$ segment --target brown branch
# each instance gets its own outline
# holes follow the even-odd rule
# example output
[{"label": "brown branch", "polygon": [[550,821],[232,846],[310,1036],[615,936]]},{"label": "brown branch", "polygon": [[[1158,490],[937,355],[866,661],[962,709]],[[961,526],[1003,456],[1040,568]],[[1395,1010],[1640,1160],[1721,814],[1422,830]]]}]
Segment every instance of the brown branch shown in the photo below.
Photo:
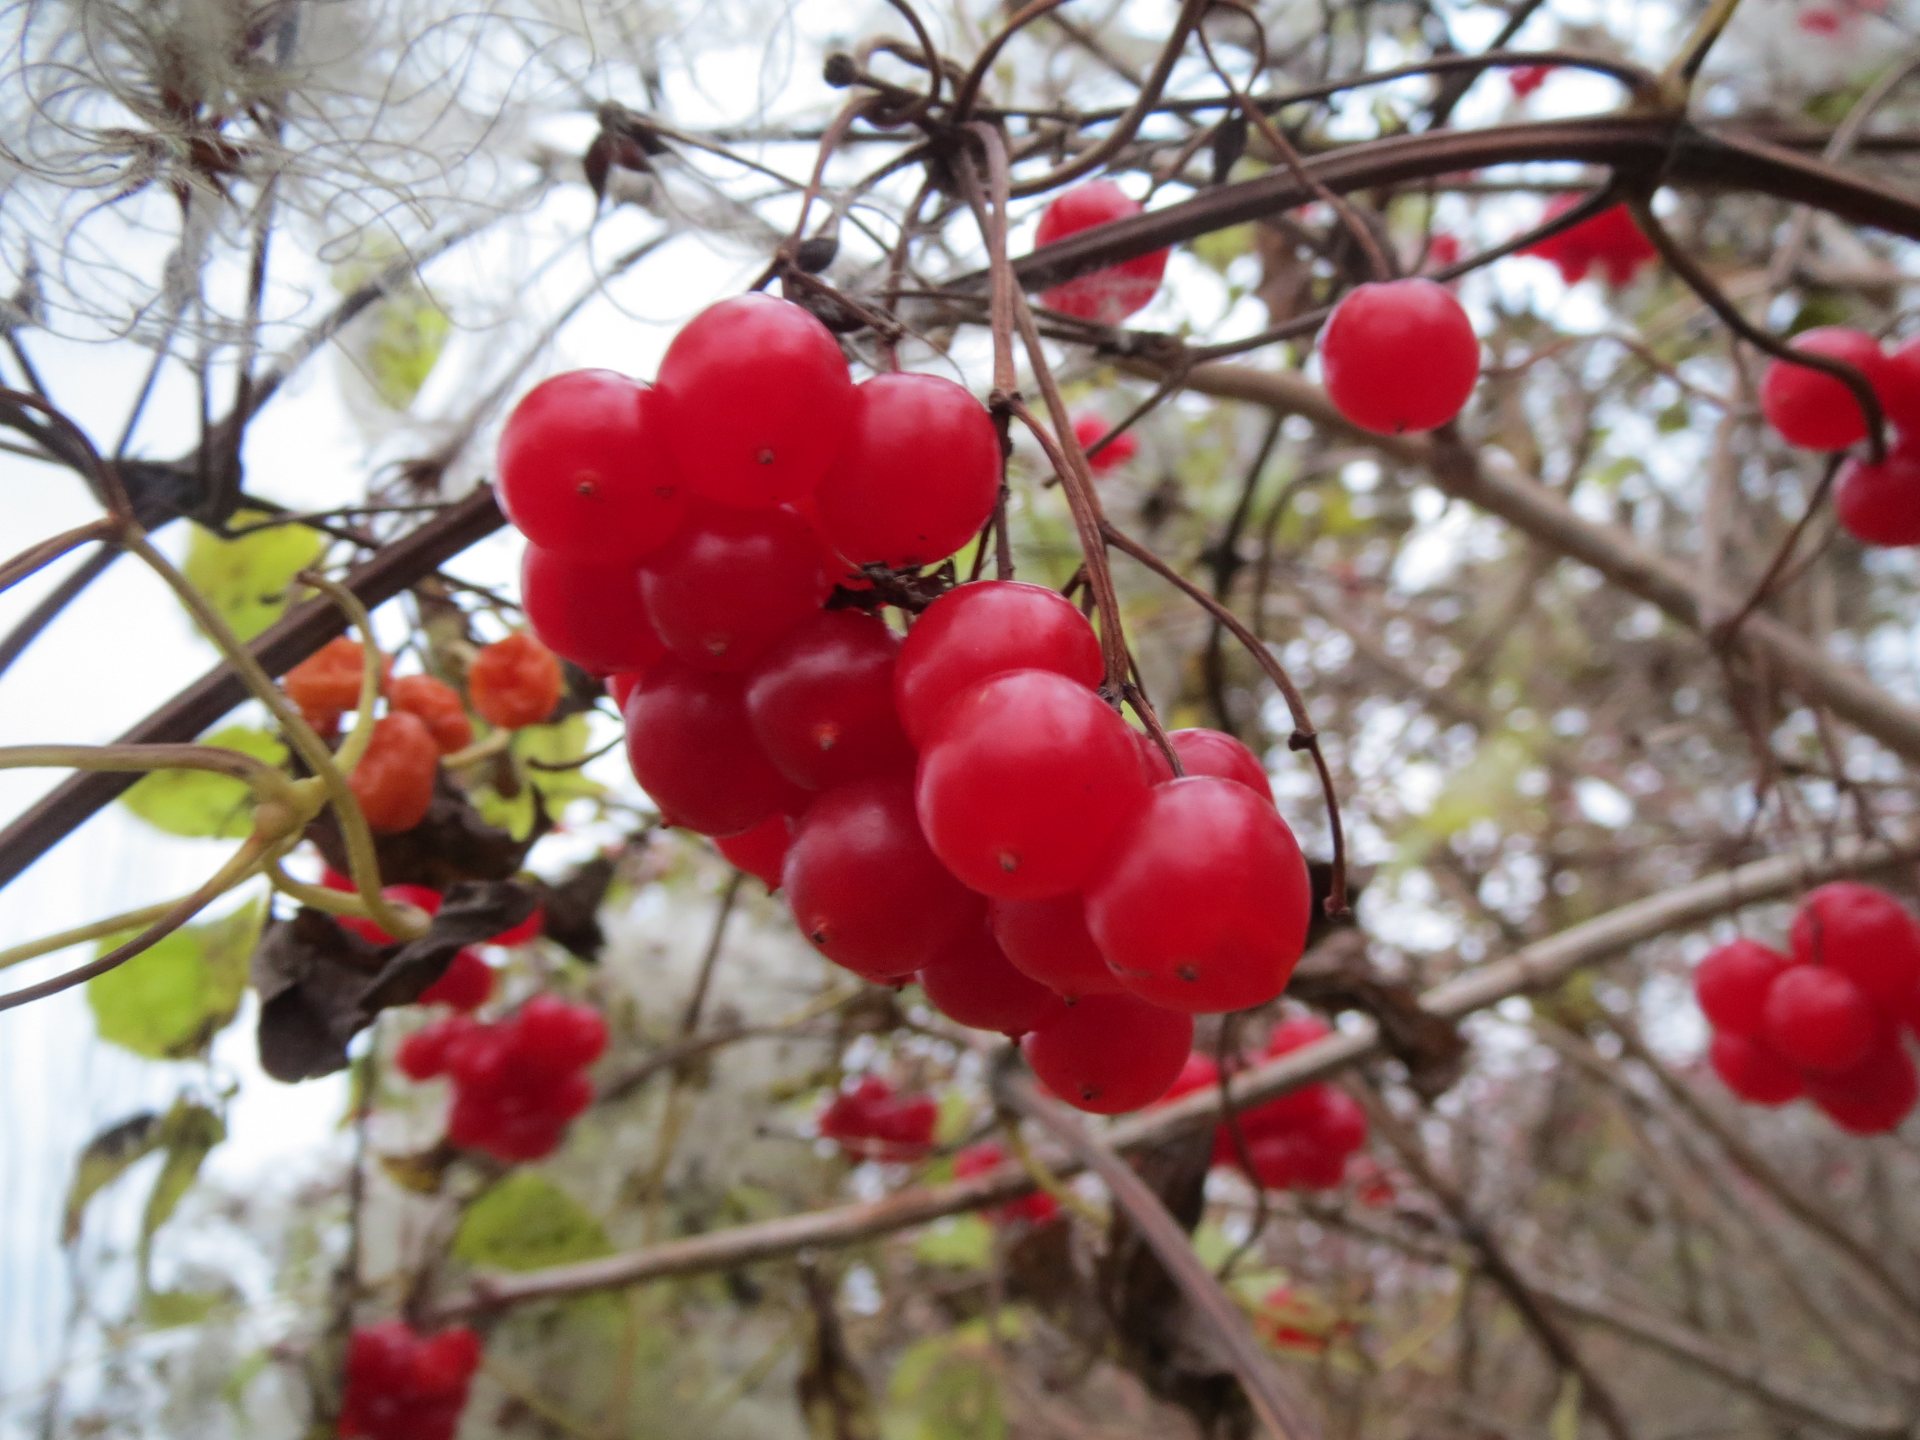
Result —
[{"label": "brown branch", "polygon": [[1313,1440],[1319,1433],[1257,1339],[1247,1318],[1196,1254],[1190,1239],[1139,1175],[1115,1152],[1061,1104],[1042,1095],[1029,1077],[1014,1070],[1001,1076],[995,1092],[1057,1142],[1075,1162],[1096,1174],[1195,1312],[1212,1329],[1256,1413],[1278,1440]]},{"label": "brown branch", "polygon": [[[393,597],[505,523],[490,489],[484,487],[450,506],[436,518],[393,542],[346,576],[345,587],[370,609]],[[68,779],[0,830],[0,888],[7,884],[135,781],[135,776],[88,772]],[[192,741],[249,697],[245,685],[229,667],[219,664],[113,742],[124,745]],[[299,605],[251,643],[250,652],[268,673],[277,676],[345,630],[345,619],[332,601],[321,599]]]}]

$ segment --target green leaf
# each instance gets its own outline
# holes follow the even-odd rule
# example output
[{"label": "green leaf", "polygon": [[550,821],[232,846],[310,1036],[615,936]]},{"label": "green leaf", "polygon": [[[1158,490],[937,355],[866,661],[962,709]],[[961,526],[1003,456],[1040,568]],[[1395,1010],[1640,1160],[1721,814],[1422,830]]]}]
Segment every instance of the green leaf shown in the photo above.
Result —
[{"label": "green leaf", "polygon": [[420,289],[416,287],[393,294],[378,304],[373,318],[374,334],[365,359],[374,388],[381,401],[396,410],[408,409],[442,354],[451,327],[447,315]]},{"label": "green leaf", "polygon": [[160,1124],[160,1139],[166,1150],[166,1161],[156,1179],[143,1214],[139,1252],[139,1270],[144,1282],[153,1237],[174,1213],[180,1201],[197,1178],[204,1161],[213,1148],[226,1138],[225,1126],[219,1116],[204,1107],[178,1101]]},{"label": "green leaf", "polygon": [[455,1257],[478,1268],[514,1271],[528,1270],[602,1257],[613,1250],[602,1223],[554,1183],[535,1173],[522,1171],[508,1177],[477,1199],[464,1215],[451,1247]]},{"label": "green leaf", "polygon": [[170,1291],[149,1291],[144,1298],[141,1307],[141,1320],[148,1328],[156,1331],[199,1324],[207,1320],[214,1310],[230,1297],[216,1292]]},{"label": "green leaf", "polygon": [[[256,901],[221,919],[180,929],[111,971],[87,982],[87,997],[101,1039],[151,1059],[182,1059],[200,1055],[214,1034],[234,1017],[246,984],[250,957],[260,932],[264,908]],[[101,942],[102,954],[131,936],[122,936]]]},{"label": "green leaf", "polygon": [[162,1116],[149,1111],[114,1125],[89,1141],[78,1157],[68,1191],[62,1225],[62,1244],[72,1246],[80,1236],[84,1211],[90,1200],[144,1157],[155,1152],[161,1144]]},{"label": "green leaf", "polygon": [[1009,1431],[986,1329],[976,1323],[913,1345],[900,1357],[890,1380],[884,1430],[887,1440],[1003,1440]]},{"label": "green leaf", "polygon": [[525,727],[516,733],[510,748],[527,780],[551,800],[600,795],[606,787],[585,776],[580,768],[542,769],[526,762],[537,762],[541,766],[573,766],[588,753],[591,741],[591,729],[586,714],[576,713],[554,724]]},{"label": "green leaf", "polygon": [[[228,540],[197,525],[192,532],[183,572],[243,640],[251,640],[273,623],[287,607],[287,590],[294,576],[317,560],[327,544],[324,534],[299,524],[285,524]],[[259,511],[240,510],[233,516],[236,528],[271,518]]]},{"label": "green leaf", "polygon": [[986,1268],[992,1252],[993,1232],[989,1224],[977,1215],[964,1215],[925,1233],[915,1246],[915,1256],[921,1263],[945,1268],[974,1270]]},{"label": "green leaf", "polygon": [[[122,802],[140,818],[161,831],[178,836],[235,839],[246,837],[252,825],[252,796],[244,782],[207,771],[169,770],[153,772],[137,782],[122,796]],[[243,726],[230,726],[204,736],[199,743],[240,752],[278,767],[286,761],[285,745],[270,732]]]}]

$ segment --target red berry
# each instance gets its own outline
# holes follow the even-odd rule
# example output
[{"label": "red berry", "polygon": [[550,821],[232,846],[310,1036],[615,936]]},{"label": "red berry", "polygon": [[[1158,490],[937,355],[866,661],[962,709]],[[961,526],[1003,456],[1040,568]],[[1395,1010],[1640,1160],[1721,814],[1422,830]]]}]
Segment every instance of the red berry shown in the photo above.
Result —
[{"label": "red berry", "polygon": [[770,891],[776,891],[781,887],[784,861],[791,842],[792,824],[787,814],[774,814],[750,829],[737,835],[717,839],[714,844],[722,856],[737,869],[760,879]]},{"label": "red berry", "polygon": [[1179,1074],[1163,1097],[1163,1102],[1170,1101],[1200,1090],[1216,1088],[1221,1080],[1218,1064],[1208,1056],[1195,1052],[1189,1054]]},{"label": "red berry", "polygon": [[1032,1032],[1022,1044],[1027,1063],[1048,1090],[1077,1109],[1100,1114],[1118,1114],[1144,1107],[1163,1097],[1181,1073],[1191,1049],[1193,1034],[1192,1016],[1163,1009],[1126,995],[1090,996],[1062,1008]]},{"label": "red berry", "polygon": [[481,1354],[478,1336],[461,1326],[430,1336],[419,1335],[398,1320],[354,1329],[349,1342],[338,1430],[340,1437],[363,1437],[367,1440],[453,1440]]},{"label": "red berry", "polygon": [[1713,1036],[1708,1056],[1711,1067],[1730,1091],[1743,1100],[1766,1106],[1784,1105],[1803,1094],[1803,1082],[1799,1071],[1788,1061],[1773,1051],[1762,1040],[1729,1031],[1721,1031]]},{"label": "red berry", "polygon": [[450,754],[472,744],[473,726],[459,693],[441,681],[427,675],[407,675],[391,681],[386,689],[390,710],[411,712],[426,724],[442,754]]},{"label": "red berry", "polygon": [[1376,433],[1395,434],[1430,430],[1451,421],[1462,411],[1477,382],[1480,363],[1479,341],[1463,308],[1450,291],[1429,279],[1413,278],[1357,286],[1338,303],[1322,331],[1318,346],[1329,400],[1352,425]]},{"label": "red berry", "polygon": [[609,1032],[602,1016],[590,1007],[567,1002],[554,996],[542,994],[529,999],[513,1019],[513,1036],[523,1065],[536,1072],[556,1074],[583,1069],[596,1061],[605,1050]]},{"label": "red berry", "polygon": [[670,344],[658,371],[658,387],[671,404],[665,426],[669,447],[694,494],[725,505],[758,509],[810,496],[843,445],[853,409],[854,389],[844,356],[830,331],[803,307],[767,294],[750,293],[714,304],[686,324]]},{"label": "red berry", "polygon": [[631,671],[617,672],[606,677],[605,686],[616,707],[623,714],[632,692],[642,677],[644,671]]},{"label": "red berry", "polygon": [[1203,728],[1170,731],[1169,741],[1180,761],[1185,774],[1191,776],[1213,776],[1239,783],[1272,804],[1273,796],[1270,782],[1262,763],[1247,746],[1232,736],[1220,731]]},{"label": "red berry", "polygon": [[1313,1122],[1311,1131],[1324,1149],[1344,1157],[1359,1149],[1366,1143],[1369,1127],[1366,1111],[1354,1097],[1340,1089],[1328,1087]]},{"label": "red berry", "polygon": [[788,778],[807,789],[817,790],[871,775],[908,772],[914,755],[898,720],[893,701],[894,669],[901,642],[882,620],[856,611],[827,611],[817,613],[763,655],[746,682],[746,701],[750,722],[766,754]]},{"label": "red berry", "polygon": [[895,673],[895,700],[901,721],[915,746],[924,746],[945,706],[962,692],[995,675],[1014,669],[1053,670],[1092,690],[1103,678],[1099,640],[1084,616],[1067,599],[1044,587],[1013,581],[981,581],[957,587],[939,598],[918,617],[902,645]]},{"label": "red berry", "polygon": [[430,1023],[405,1037],[396,1051],[395,1064],[407,1077],[416,1081],[423,1081],[446,1073],[453,1047],[467,1022],[462,1020],[438,1020]]},{"label": "red berry", "polygon": [[1896,1008],[1920,982],[1920,925],[1894,897],[1870,885],[1844,881],[1825,884],[1806,895],[1794,919],[1790,939],[1795,959],[1806,964],[1823,965],[1849,977],[1881,1008]]},{"label": "red berry", "polygon": [[1909,1055],[1896,1038],[1876,1045],[1859,1064],[1840,1074],[1807,1076],[1806,1091],[1815,1104],[1843,1129],[1858,1135],[1886,1134],[1900,1127],[1920,1099],[1920,1083]]},{"label": "red berry", "polygon": [[[1857,443],[1867,436],[1867,417],[1848,385],[1827,372],[1776,358],[1768,363],[1760,384],[1759,401],[1763,415],[1781,437],[1793,446],[1820,451],[1836,451]],[[1793,349],[1843,362],[1859,370],[1870,385],[1879,385],[1884,359],[1878,340],[1862,331],[1844,327],[1821,327],[1802,332],[1790,342]]]},{"label": "red berry", "polygon": [[1266,1003],[1281,994],[1303,950],[1312,898],[1306,867],[1291,831],[1275,810],[1242,785],[1215,777],[1182,778],[1151,789],[1146,803],[1119,835],[1111,861],[1087,888],[1087,920],[1095,941],[1131,992],[1157,1004],[1197,1013],[1226,1012]]},{"label": "red berry", "polygon": [[1525,99],[1544,85],[1548,77],[1556,67],[1549,65],[1528,65],[1514,68],[1508,72],[1508,82],[1515,99]]},{"label": "red berry", "polygon": [[1781,975],[1768,990],[1763,1012],[1763,1040],[1781,1056],[1802,1069],[1837,1074],[1862,1062],[1883,1033],[1865,993],[1843,973],[1820,966],[1798,964]]},{"label": "red berry", "polygon": [[638,567],[632,563],[592,564],[529,544],[522,555],[521,594],[529,627],[547,648],[593,674],[642,670],[665,653],[665,646],[654,631],[641,594]]},{"label": "red berry", "polygon": [[522,921],[490,937],[487,943],[507,948],[511,948],[528,943],[544,933],[545,912],[543,905],[536,905],[533,911]]},{"label": "red berry", "polygon": [[431,805],[437,777],[440,749],[426,723],[411,713],[396,711],[375,720],[369,744],[347,782],[369,825],[377,835],[410,831],[424,819]]},{"label": "red berry", "polygon": [[801,793],[774,768],[755,740],[747,716],[740,677],[699,670],[671,656],[652,667],[630,693],[626,711],[628,757],[636,778],[670,822],[710,836],[738,835],[801,804]]},{"label": "red berry", "polygon": [[[1170,252],[1162,248],[1071,279],[1040,292],[1043,305],[1067,315],[1114,325],[1150,304],[1160,286]],[[1058,195],[1043,211],[1036,233],[1036,245],[1044,247],[1091,228],[1142,213],[1142,207],[1110,180],[1083,183]]]},{"label": "red berry", "polygon": [[1842,527],[1857,540],[1872,547],[1893,548],[1920,545],[1920,439],[1901,438],[1879,465],[1859,457],[1848,459],[1841,468],[1832,493],[1835,514]]},{"label": "red berry", "polygon": [[816,1124],[821,1137],[836,1141],[850,1158],[901,1161],[921,1158],[930,1149],[938,1118],[938,1107],[931,1097],[923,1095],[901,1096],[881,1077],[867,1075],[851,1089],[837,1093],[821,1113]]},{"label": "red berry", "polygon": [[493,992],[494,971],[478,953],[470,949],[462,949],[456,953],[448,967],[418,998],[417,1003],[425,1005],[444,1005],[461,1012],[473,1011],[483,1005]]},{"label": "red berry", "polygon": [[[282,682],[286,693],[302,711],[314,716],[339,715],[357,708],[364,667],[364,649],[358,641],[342,636],[334,639],[287,671]],[[385,667],[391,671],[390,658]]]},{"label": "red berry", "polygon": [[[1137,440],[1130,430],[1115,434],[1097,453],[1089,455],[1089,466],[1096,477],[1125,466],[1137,455],[1139,447]],[[1088,413],[1075,417],[1073,424],[1075,438],[1082,448],[1088,450],[1108,435],[1108,423],[1098,415]]]},{"label": "red berry", "polygon": [[1915,337],[1884,356],[1877,392],[1888,419],[1909,440],[1920,440],[1920,337]]},{"label": "red berry", "polygon": [[1039,900],[996,900],[989,905],[989,919],[995,937],[1011,965],[1068,1000],[1091,994],[1121,993],[1124,988],[1087,931],[1084,900],[1077,892]]},{"label": "red berry", "polygon": [[[1059,1212],[1059,1202],[1050,1194],[1040,1189],[986,1212],[997,1223],[1023,1222],[1035,1225],[1044,1224],[1056,1218]],[[961,1150],[954,1156],[953,1169],[956,1178],[964,1179],[996,1171],[1007,1159],[1005,1150],[995,1142],[982,1142]]]},{"label": "red berry", "polygon": [[929,1002],[949,1019],[972,1028],[999,1032],[1014,1039],[1049,1021],[1065,1004],[1057,994],[1014,968],[983,923],[951,940],[917,976]]},{"label": "red berry", "polygon": [[1001,484],[1001,452],[997,432],[985,407],[958,383],[932,374],[886,373],[859,384],[845,450],[821,482],[815,499],[820,533],[833,550],[855,564],[879,563],[896,568],[915,568],[943,560],[963,547],[983,526],[995,508]]},{"label": "red berry", "polygon": [[1313,1015],[1295,1015],[1283,1019],[1273,1029],[1262,1053],[1269,1058],[1276,1058],[1318,1042],[1331,1034],[1332,1030],[1324,1021]]},{"label": "red berry", "polygon": [[903,979],[936,959],[948,945],[980,924],[983,903],[954,879],[928,848],[914,814],[911,785],[901,778],[859,780],[819,795],[798,821],[783,873],[788,902],[798,928],[827,958],[866,978],[883,982]]},{"label": "red berry", "polygon": [[920,823],[935,854],[967,885],[994,898],[1035,899],[1077,890],[1111,847],[1115,832],[1137,808],[1148,791],[1130,731],[1118,714],[1083,686],[1049,670],[1021,670],[999,675],[964,693],[947,706],[921,754],[915,792]]},{"label": "red berry", "polygon": [[[1580,282],[1596,264],[1602,267],[1609,285],[1620,286],[1630,283],[1640,268],[1657,257],[1657,249],[1641,230],[1627,206],[1615,205],[1566,230],[1524,248],[1520,253],[1546,259],[1557,267],[1568,285]],[[1569,194],[1558,196],[1548,204],[1541,218],[1544,224],[1580,204],[1581,196]]]},{"label": "red berry", "polygon": [[1458,263],[1464,252],[1463,242],[1455,235],[1449,232],[1437,231],[1430,236],[1427,249],[1425,270],[1443,270]]},{"label": "red berry", "polygon": [[1704,958],[1694,973],[1693,982],[1700,1007],[1714,1027],[1730,1033],[1748,1037],[1759,1034],[1763,1025],[1763,1012],[1766,996],[1775,979],[1794,963],[1786,956],[1748,939],[1739,939],[1717,948]]},{"label": "red berry", "polygon": [[1167,754],[1153,737],[1144,731],[1134,731],[1134,740],[1144,774],[1150,786],[1166,783],[1177,777]]},{"label": "red berry", "polygon": [[[381,895],[390,901],[411,905],[431,916],[438,913],[444,898],[437,892],[425,886],[402,884],[383,887]],[[395,938],[369,918],[342,916],[337,920],[343,927],[377,945],[393,944]],[[346,894],[357,893],[357,888],[349,876],[326,866],[320,881],[324,887]]]},{"label": "red berry", "polygon": [[664,543],[681,523],[687,499],[663,443],[665,397],[641,383],[607,370],[578,370],[545,380],[522,398],[506,422],[498,449],[498,496],[509,519],[533,544],[581,558],[605,562],[634,560]]},{"label": "red berry", "polygon": [[481,649],[474,658],[467,673],[468,694],[476,711],[491,724],[504,729],[516,729],[545,722],[558,704],[565,684],[559,662],[553,653],[530,634],[519,631]]},{"label": "red berry", "polygon": [[655,630],[670,651],[688,663],[712,670],[744,671],[776,641],[814,613],[830,591],[817,546],[798,514],[784,508],[743,511],[708,505],[695,511],[678,537],[641,568],[641,590]]}]

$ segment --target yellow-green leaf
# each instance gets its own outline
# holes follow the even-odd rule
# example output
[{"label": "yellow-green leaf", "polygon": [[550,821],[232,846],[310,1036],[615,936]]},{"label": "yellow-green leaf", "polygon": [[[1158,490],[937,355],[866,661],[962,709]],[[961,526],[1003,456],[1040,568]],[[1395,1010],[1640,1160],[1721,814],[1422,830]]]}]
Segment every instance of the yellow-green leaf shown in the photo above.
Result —
[{"label": "yellow-green leaf", "polygon": [[449,317],[421,289],[413,288],[393,294],[378,304],[373,317],[374,332],[366,357],[372,384],[381,401],[396,410],[407,410],[439,360],[450,331]]},{"label": "yellow-green leaf", "polygon": [[[123,795],[122,802],[140,818],[161,831],[178,836],[238,839],[248,834],[252,823],[252,797],[244,782],[208,771],[169,770],[154,772],[142,778]],[[286,761],[286,748],[279,739],[268,732],[244,726],[230,726],[207,735],[198,743],[237,751],[278,767]]]},{"label": "yellow-green leaf", "polygon": [[70,1246],[79,1239],[85,1207],[95,1195],[160,1146],[162,1116],[148,1111],[112,1126],[89,1141],[78,1158],[69,1187],[62,1226],[62,1243]]},{"label": "yellow-green leaf", "polygon": [[592,1259],[611,1253],[612,1247],[602,1222],[554,1183],[534,1172],[522,1171],[509,1176],[477,1199],[465,1213],[453,1242],[453,1255],[477,1268],[519,1271]]},{"label": "yellow-green leaf", "polygon": [[[288,588],[295,575],[318,560],[327,542],[322,533],[302,525],[285,523],[227,540],[201,527],[194,527],[183,568],[187,579],[195,585],[243,640],[252,639],[274,622],[286,608]],[[270,518],[257,511],[241,510],[233,516],[236,529]]]},{"label": "yellow-green leaf", "polygon": [[[190,1058],[202,1053],[213,1035],[234,1017],[247,981],[249,961],[260,931],[263,909],[256,901],[219,920],[181,929],[114,969],[88,982],[87,997],[100,1038],[143,1056],[158,1059]],[[124,935],[101,942],[102,953],[132,936]]]}]

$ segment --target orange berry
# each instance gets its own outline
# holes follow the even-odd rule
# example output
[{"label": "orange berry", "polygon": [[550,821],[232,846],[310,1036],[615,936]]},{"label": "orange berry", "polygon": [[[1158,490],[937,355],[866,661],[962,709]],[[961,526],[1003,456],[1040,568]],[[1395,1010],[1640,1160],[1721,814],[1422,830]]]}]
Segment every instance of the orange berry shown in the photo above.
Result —
[{"label": "orange berry", "polygon": [[441,681],[427,675],[407,675],[391,681],[387,692],[390,711],[406,712],[417,716],[426,723],[443,755],[465,748],[473,740],[473,727],[459,693]]},{"label": "orange berry", "polygon": [[369,746],[349,778],[349,785],[374,833],[396,833],[412,829],[427,815],[433,797],[440,750],[426,722],[416,715],[401,709],[375,721]]},{"label": "orange berry", "polygon": [[492,724],[510,730],[546,721],[560,700],[563,682],[560,665],[553,653],[531,635],[522,631],[481,649],[468,670],[468,694],[474,709]]},{"label": "orange berry", "polygon": [[[282,681],[285,692],[309,718],[320,718],[330,714],[338,715],[357,708],[364,658],[363,646],[358,642],[344,636],[336,638],[289,670]],[[391,660],[386,659],[384,669],[390,674]]]}]

